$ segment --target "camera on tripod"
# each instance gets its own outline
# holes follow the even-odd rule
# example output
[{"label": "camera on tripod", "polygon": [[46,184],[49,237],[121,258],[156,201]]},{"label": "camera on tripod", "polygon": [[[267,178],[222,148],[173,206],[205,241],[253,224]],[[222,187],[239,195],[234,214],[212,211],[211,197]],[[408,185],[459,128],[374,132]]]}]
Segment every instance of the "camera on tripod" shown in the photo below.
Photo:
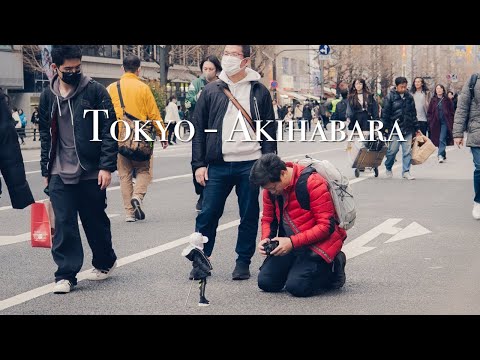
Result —
[{"label": "camera on tripod", "polygon": [[269,240],[268,242],[263,245],[265,251],[267,256],[270,256],[271,252],[279,245],[279,241],[275,240]]}]

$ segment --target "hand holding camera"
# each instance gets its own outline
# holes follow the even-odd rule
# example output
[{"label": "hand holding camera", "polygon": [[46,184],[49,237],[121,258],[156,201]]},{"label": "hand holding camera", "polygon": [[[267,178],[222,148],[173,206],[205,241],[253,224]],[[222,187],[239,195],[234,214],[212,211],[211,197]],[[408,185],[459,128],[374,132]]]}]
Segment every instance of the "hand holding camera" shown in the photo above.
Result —
[{"label": "hand holding camera", "polygon": [[272,240],[268,239],[268,240],[263,246],[263,248],[267,256],[271,256],[271,252],[277,248],[279,244],[279,241],[277,240]]}]

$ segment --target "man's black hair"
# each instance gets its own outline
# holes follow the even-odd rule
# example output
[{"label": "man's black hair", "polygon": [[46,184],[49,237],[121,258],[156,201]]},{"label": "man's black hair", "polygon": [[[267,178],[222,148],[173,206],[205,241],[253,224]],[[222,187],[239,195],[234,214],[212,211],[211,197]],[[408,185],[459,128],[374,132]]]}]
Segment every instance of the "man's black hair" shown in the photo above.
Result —
[{"label": "man's black hair", "polygon": [[251,56],[251,46],[249,45],[237,45],[235,46],[240,46],[242,49],[243,56],[246,58]]},{"label": "man's black hair", "polygon": [[131,54],[126,56],[123,60],[123,67],[125,71],[126,72],[135,73],[141,65],[141,62],[139,57],[135,55]]},{"label": "man's black hair", "polygon": [[252,184],[263,187],[268,183],[272,183],[279,182],[281,178],[281,171],[287,169],[285,162],[281,160],[281,158],[274,154],[270,153],[264,155],[259,159],[255,162],[251,170],[249,179]]},{"label": "man's black hair", "polygon": [[404,77],[397,77],[395,80],[395,85],[397,86],[401,84],[407,84],[408,82],[408,80]]},{"label": "man's black hair", "polygon": [[213,55],[210,55],[205,58],[204,58],[200,64],[200,70],[203,71],[203,66],[206,61],[213,63],[216,69],[217,74],[218,73],[222,71],[222,67],[220,62],[218,58],[217,57]]},{"label": "man's black hair", "polygon": [[82,59],[82,53],[81,49],[79,45],[52,45],[51,55],[53,63],[55,63],[57,67],[59,67],[64,64],[65,60],[74,59]]}]

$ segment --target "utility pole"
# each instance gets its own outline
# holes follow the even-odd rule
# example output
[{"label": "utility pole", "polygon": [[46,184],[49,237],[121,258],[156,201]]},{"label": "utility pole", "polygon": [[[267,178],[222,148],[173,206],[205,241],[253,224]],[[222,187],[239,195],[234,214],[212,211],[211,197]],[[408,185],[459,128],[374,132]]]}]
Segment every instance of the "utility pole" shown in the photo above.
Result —
[{"label": "utility pole", "polygon": [[320,60],[320,57],[318,61],[319,62],[320,78],[320,98],[323,99],[324,95],[324,60]]},{"label": "utility pole", "polygon": [[166,86],[167,82],[166,62],[166,45],[157,45],[160,47],[159,52],[160,57],[159,61],[160,73],[160,85],[162,86]]}]

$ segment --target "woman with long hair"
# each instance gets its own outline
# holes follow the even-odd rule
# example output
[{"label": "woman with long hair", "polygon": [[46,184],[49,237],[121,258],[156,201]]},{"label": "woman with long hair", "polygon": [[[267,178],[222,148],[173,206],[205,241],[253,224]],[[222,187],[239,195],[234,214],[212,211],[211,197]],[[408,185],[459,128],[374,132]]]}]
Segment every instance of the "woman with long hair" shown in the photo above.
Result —
[{"label": "woman with long hair", "polygon": [[356,78],[352,83],[348,97],[347,118],[349,120],[348,129],[353,130],[356,122],[358,123],[362,131],[369,131],[370,127],[369,120],[379,119],[378,108],[377,102],[375,101],[374,96],[370,93],[367,85],[364,79]]},{"label": "woman with long hair", "polygon": [[448,97],[444,85],[438,84],[435,88],[435,96],[431,99],[427,113],[428,123],[430,134],[430,138],[434,144],[438,147],[438,162],[443,163],[446,159],[446,149],[447,145],[454,145],[452,133],[453,129],[454,115],[454,109],[452,100]]},{"label": "woman with long hair", "polygon": [[416,109],[417,117],[420,127],[420,131],[425,135],[427,135],[428,129],[427,112],[429,108],[430,97],[430,93],[428,88],[423,77],[416,77],[413,82],[412,86],[410,90],[411,94],[413,95]]}]

